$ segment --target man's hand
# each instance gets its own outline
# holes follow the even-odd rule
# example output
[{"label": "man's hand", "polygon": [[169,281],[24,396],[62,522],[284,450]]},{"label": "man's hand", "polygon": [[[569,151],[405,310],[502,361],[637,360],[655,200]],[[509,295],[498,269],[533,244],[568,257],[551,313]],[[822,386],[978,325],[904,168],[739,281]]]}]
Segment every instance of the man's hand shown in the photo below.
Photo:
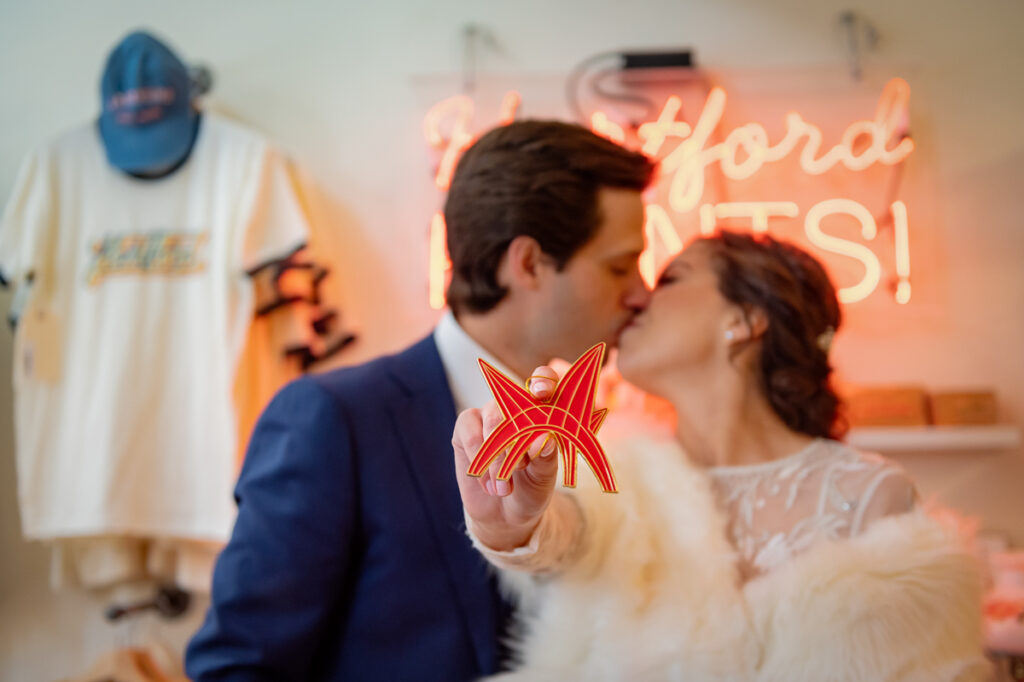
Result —
[{"label": "man's hand", "polygon": [[[471,477],[467,473],[471,462],[486,439],[505,418],[493,401],[482,409],[472,408],[461,413],[457,420],[453,436],[456,475],[464,506],[476,537],[487,546],[495,550],[506,551],[526,545],[551,500],[558,472],[557,449],[553,439],[541,435],[531,444],[527,457],[523,459],[508,481],[497,480],[496,476],[505,455],[499,456],[481,477]],[[531,393],[540,400],[547,400],[553,395],[558,376],[552,368],[544,366],[535,370],[529,386]]]}]

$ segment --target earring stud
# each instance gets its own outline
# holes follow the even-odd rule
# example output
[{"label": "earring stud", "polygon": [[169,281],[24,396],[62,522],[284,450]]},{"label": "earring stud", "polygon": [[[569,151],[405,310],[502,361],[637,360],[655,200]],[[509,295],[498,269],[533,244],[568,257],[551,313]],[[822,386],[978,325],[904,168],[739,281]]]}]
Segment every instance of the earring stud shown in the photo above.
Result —
[{"label": "earring stud", "polygon": [[726,330],[724,335],[726,340],[728,341],[732,341],[733,340],[735,335],[734,334],[733,330]]}]

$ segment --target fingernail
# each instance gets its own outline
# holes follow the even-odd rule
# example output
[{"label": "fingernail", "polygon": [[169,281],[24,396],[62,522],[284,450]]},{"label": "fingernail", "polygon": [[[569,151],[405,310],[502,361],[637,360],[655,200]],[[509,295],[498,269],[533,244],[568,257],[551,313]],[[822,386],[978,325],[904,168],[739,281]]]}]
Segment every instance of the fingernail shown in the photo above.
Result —
[{"label": "fingernail", "polygon": [[535,440],[528,451],[531,460],[535,459],[538,457],[547,457],[554,451],[555,445],[550,435],[543,437],[543,441],[540,436]]},{"label": "fingernail", "polygon": [[510,486],[508,481],[499,479],[495,483],[496,494],[499,496],[507,496],[510,492]]},{"label": "fingernail", "polygon": [[493,496],[496,494],[495,489],[494,482],[488,479],[485,483],[485,489],[488,493],[488,494]]}]

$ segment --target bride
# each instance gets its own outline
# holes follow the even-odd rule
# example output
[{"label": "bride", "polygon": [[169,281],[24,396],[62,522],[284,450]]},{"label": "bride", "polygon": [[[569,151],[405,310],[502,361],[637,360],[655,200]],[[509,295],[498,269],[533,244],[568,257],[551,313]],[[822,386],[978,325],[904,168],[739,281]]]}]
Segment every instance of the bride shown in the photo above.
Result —
[{"label": "bride", "polygon": [[[906,474],[893,462],[843,444],[838,399],[829,384],[828,346],[841,318],[835,291],[821,265],[803,250],[771,238],[725,232],[695,241],[665,268],[647,307],[621,335],[618,367],[626,380],[673,405],[675,433],[616,429],[610,418],[601,435],[622,492],[609,496],[583,471],[578,489],[555,489],[558,465],[553,445],[536,441],[525,464],[506,482],[494,478],[500,460],[480,479],[466,475],[470,460],[502,417],[495,404],[461,413],[452,440],[469,535],[519,605],[519,625],[512,638],[518,664],[500,680],[731,680],[812,681],[979,680],[989,674],[981,646],[980,581],[974,560],[954,527],[925,513]],[[531,379],[530,390],[540,399],[551,397],[558,375],[545,366]]]}]

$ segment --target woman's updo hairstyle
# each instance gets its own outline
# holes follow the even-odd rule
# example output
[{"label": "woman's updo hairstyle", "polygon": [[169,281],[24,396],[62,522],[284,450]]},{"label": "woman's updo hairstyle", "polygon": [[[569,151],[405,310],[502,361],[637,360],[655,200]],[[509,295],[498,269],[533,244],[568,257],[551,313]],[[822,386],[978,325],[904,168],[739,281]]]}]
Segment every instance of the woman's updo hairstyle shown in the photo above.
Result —
[{"label": "woman's updo hairstyle", "polygon": [[821,264],[806,251],[768,236],[721,231],[714,235],[696,240],[708,248],[719,291],[728,301],[745,308],[758,308],[768,319],[767,329],[760,339],[761,350],[757,368],[763,391],[777,415],[793,430],[812,436],[841,438],[848,428],[839,415],[840,401],[830,382],[832,370],[828,356],[832,338],[841,321],[841,312],[835,289]]}]

